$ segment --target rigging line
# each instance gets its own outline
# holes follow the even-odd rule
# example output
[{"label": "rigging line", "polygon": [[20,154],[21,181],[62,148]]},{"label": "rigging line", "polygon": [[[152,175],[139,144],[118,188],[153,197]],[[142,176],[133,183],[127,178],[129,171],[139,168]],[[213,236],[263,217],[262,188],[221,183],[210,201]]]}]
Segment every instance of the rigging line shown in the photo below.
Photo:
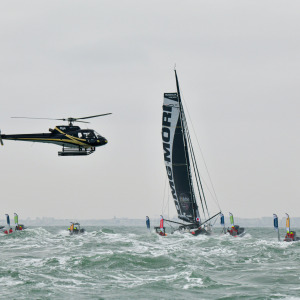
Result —
[{"label": "rigging line", "polygon": [[[209,216],[209,211],[207,205],[207,203],[203,188],[200,176],[198,169],[198,167],[196,163],[195,166],[196,164],[195,174],[196,176],[194,177],[198,177],[198,181],[199,179],[201,189],[204,202],[204,204],[205,204],[208,216]],[[188,130],[187,135],[188,133],[188,138],[190,141],[190,143],[191,153],[195,161],[195,156],[193,148],[191,141],[191,138]]]},{"label": "rigging line", "polygon": [[165,187],[166,186],[164,198],[164,202],[163,215],[169,211],[169,206],[168,208],[169,203],[170,189],[169,191],[168,184],[168,179],[166,179],[166,183]]},{"label": "rigging line", "polygon": [[[219,206],[216,198],[215,197],[215,196],[211,191],[209,186],[204,179],[203,176],[202,177],[199,171],[197,172],[199,173],[198,176],[203,179],[200,181],[203,182],[207,190],[212,197],[213,200],[216,204],[220,210],[221,210]],[[195,154],[193,152],[193,154],[195,158]]]},{"label": "rigging line", "polygon": [[197,136],[195,132],[194,126],[190,116],[188,108],[187,103],[183,98],[186,108],[188,114],[192,127],[197,143],[203,160],[207,174],[208,174],[209,180],[214,193],[215,198],[217,202],[217,205],[221,211],[218,199],[213,183],[209,172],[208,169],[206,162],[204,158],[204,155],[200,146],[200,144],[198,140]]},{"label": "rigging line", "polygon": [[168,205],[168,220],[170,218],[169,215],[169,205],[170,193],[168,191],[168,203],[167,201]]},{"label": "rigging line", "polygon": [[163,216],[164,208],[164,204],[165,196],[166,186],[167,180],[167,176],[166,174],[165,181],[164,189],[163,198],[162,210],[162,214]]},{"label": "rigging line", "polygon": [[[181,131],[183,136],[183,142],[185,151],[185,156],[187,163],[187,171],[189,180],[190,192],[192,200],[191,202],[193,207],[193,214],[194,220],[197,216],[195,215],[195,210],[196,210],[196,214],[198,213],[199,214],[197,205],[194,193],[193,185],[191,175],[189,163],[188,151],[187,146],[185,134],[185,129],[183,125],[183,121],[182,116],[183,107],[181,102],[181,98],[179,85],[177,75],[177,73],[175,69],[175,73],[176,83],[177,93],[179,108],[179,114],[181,127]],[[196,208],[195,207],[196,204]]]},{"label": "rigging line", "polygon": [[[200,177],[198,178],[196,174],[196,169],[197,165],[195,160],[195,156],[193,155],[192,144],[191,146],[191,141],[188,130],[187,131],[187,138],[189,145],[189,146],[191,150],[191,156],[194,172],[197,186],[200,199],[200,201],[202,208],[205,220],[206,219],[207,219],[205,211],[203,204],[203,200],[201,194],[199,186],[199,182],[198,182],[199,180],[201,185]],[[185,115],[184,117],[184,121],[186,122]],[[207,204],[206,207],[207,209]],[[207,211],[208,213],[208,210]]]},{"label": "rigging line", "polygon": [[[188,127],[187,126],[187,130],[186,130],[191,154],[191,157],[194,162],[194,171],[195,177],[200,183],[202,194],[202,195],[205,201],[205,196],[203,188],[202,189],[201,177],[199,173],[196,158],[194,152],[191,138]],[[184,114],[184,122],[187,124],[186,118]],[[199,195],[201,199],[201,193],[199,188]]]},{"label": "rigging line", "polygon": [[213,224],[210,226],[214,226],[217,220],[217,218],[215,218],[215,220]]},{"label": "rigging line", "polygon": [[[207,205],[206,199],[204,193],[201,181],[199,174],[197,174],[198,171],[196,162],[195,161],[195,157],[192,149],[191,151],[192,159],[193,161],[193,165],[194,169],[195,177],[197,184],[198,191],[201,203],[205,218],[207,219],[205,211],[203,204],[203,202],[204,202],[208,216],[209,218],[209,211]],[[201,193],[202,191],[202,195],[201,197]],[[200,184],[200,188],[199,186]]]},{"label": "rigging line", "polygon": [[[197,212],[199,215],[198,207],[196,201],[192,179],[191,169],[190,167],[189,156],[188,145],[186,137],[186,130],[185,125],[187,126],[188,125],[184,123],[183,113],[184,114],[183,108],[181,102],[179,103],[180,109],[180,113],[181,129],[183,138],[183,142],[185,150],[184,153],[185,153],[185,157],[187,162],[186,167],[187,165],[187,171],[189,179],[189,183],[191,198],[191,203],[193,207],[194,220],[197,216]],[[179,90],[179,85],[178,87],[178,92]]]}]

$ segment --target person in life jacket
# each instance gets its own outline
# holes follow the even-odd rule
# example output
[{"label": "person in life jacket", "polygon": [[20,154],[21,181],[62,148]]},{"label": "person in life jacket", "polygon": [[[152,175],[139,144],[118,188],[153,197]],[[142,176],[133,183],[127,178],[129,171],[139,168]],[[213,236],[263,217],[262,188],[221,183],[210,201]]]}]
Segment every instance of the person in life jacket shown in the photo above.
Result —
[{"label": "person in life jacket", "polygon": [[293,241],[295,240],[295,233],[292,231],[288,232],[287,233],[284,240],[286,241],[290,239]]},{"label": "person in life jacket", "polygon": [[228,228],[228,232],[231,234],[229,235],[236,236],[238,232],[237,230],[233,225],[230,230]]},{"label": "person in life jacket", "polygon": [[16,225],[15,230],[19,230],[20,231],[24,229],[24,226],[23,228],[24,225]]},{"label": "person in life jacket", "polygon": [[234,224],[234,218],[232,213],[229,213],[230,217],[231,226],[230,231],[228,227],[227,233],[228,231],[229,233],[229,234],[233,236],[237,236],[238,235],[238,231]]}]

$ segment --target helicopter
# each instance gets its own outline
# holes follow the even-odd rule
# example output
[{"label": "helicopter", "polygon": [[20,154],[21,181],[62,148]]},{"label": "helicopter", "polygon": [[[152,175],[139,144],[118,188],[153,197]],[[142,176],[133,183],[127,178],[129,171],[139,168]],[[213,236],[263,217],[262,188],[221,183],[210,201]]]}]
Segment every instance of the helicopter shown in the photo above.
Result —
[{"label": "helicopter", "polygon": [[108,143],[107,139],[95,131],[91,129],[82,129],[78,126],[73,126],[73,122],[90,123],[82,120],[92,118],[108,115],[112,114],[110,113],[78,118],[73,118],[73,117],[57,119],[47,118],[14,117],[11,118],[41,119],[56,120],[60,120],[68,122],[68,125],[58,125],[53,129],[49,128],[50,133],[24,134],[16,134],[8,135],[0,133],[0,142],[3,147],[3,140],[28,141],[32,142],[49,143],[58,145],[63,147],[61,151],[58,152],[58,156],[78,156],[89,155],[95,152],[96,147],[102,146]]}]

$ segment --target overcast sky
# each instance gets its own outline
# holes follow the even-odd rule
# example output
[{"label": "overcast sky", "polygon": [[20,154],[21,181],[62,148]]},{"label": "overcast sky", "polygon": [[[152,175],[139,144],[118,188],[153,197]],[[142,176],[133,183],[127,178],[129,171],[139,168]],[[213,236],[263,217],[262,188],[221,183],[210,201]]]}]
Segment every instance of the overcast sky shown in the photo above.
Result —
[{"label": "overcast sky", "polygon": [[[147,215],[153,217],[161,214],[166,176],[161,139],[161,122],[163,93],[176,91],[173,68],[176,64],[184,99],[223,211],[227,216],[229,211],[238,217],[249,217],[271,216],[274,211],[281,217],[287,212],[292,216],[300,216],[300,166],[299,162],[300,144],[299,134],[300,128],[300,1],[211,1],[107,1],[76,0],[64,1],[16,1],[12,0],[0,2],[0,127],[3,134],[46,132],[60,123],[55,121],[11,119],[10,116],[44,117],[56,118],[79,117],[111,112],[111,116],[93,119],[81,128],[93,128],[108,139],[108,144],[87,157],[58,157],[59,146],[25,142],[5,141],[0,150],[1,219],[8,213],[19,212],[20,219],[39,216],[62,218],[110,218],[114,217],[143,218]],[[219,211],[207,192],[208,204],[211,214]],[[198,159],[204,181],[208,180],[199,155]],[[176,215],[174,203],[170,202],[170,216]],[[198,147],[194,136],[194,147]]]}]

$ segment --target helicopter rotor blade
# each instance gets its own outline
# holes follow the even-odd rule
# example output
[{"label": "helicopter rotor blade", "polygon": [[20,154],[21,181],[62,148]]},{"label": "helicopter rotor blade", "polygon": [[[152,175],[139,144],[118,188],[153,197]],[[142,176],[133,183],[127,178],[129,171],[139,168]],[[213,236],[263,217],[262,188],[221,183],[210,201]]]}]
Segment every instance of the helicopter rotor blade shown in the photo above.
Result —
[{"label": "helicopter rotor blade", "polygon": [[33,119],[41,119],[56,120],[64,120],[66,119],[61,119],[47,118],[43,118],[29,117],[10,117],[13,118],[18,118]]},{"label": "helicopter rotor blade", "polygon": [[72,124],[72,122],[77,122],[88,123],[90,122],[80,121],[78,120],[93,118],[108,115],[113,114],[111,113],[106,113],[104,114],[95,115],[91,116],[78,118],[68,117],[70,118],[48,118],[30,117],[10,117],[12,118],[16,118],[33,119],[38,119],[53,120],[57,120],[66,121],[70,123],[68,124]]},{"label": "helicopter rotor blade", "polygon": [[90,122],[82,121],[77,121],[77,119],[74,121],[72,122],[76,122],[87,123],[91,123]]},{"label": "helicopter rotor blade", "polygon": [[73,118],[77,120],[81,119],[85,119],[98,117],[113,114],[111,113],[104,113],[106,114],[102,114],[91,116],[79,118]]}]

